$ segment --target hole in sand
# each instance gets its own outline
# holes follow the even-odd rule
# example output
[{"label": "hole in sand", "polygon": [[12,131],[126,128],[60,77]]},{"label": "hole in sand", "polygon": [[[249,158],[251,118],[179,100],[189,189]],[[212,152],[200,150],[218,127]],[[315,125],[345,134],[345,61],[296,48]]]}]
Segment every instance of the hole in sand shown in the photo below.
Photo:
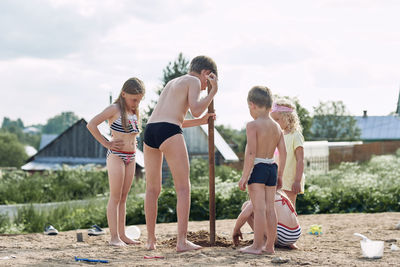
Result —
[{"label": "hole in sand", "polygon": [[[192,242],[203,247],[211,247],[210,240],[210,233],[204,230],[199,230],[201,231],[193,232],[188,232],[187,239]],[[216,235],[215,238],[215,245],[213,246],[220,247],[233,247],[233,245],[232,240]],[[163,241],[162,240],[162,244],[167,246],[170,247],[175,247],[177,240],[175,236],[174,238]]]}]

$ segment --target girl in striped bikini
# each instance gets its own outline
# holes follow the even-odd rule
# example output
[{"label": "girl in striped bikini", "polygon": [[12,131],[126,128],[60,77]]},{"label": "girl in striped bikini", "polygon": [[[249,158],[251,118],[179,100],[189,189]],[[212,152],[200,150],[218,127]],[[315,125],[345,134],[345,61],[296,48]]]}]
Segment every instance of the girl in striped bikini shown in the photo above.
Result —
[{"label": "girl in striped bikini", "polygon": [[[139,104],[145,93],[145,88],[143,82],[136,78],[131,78],[124,83],[119,96],[116,101],[92,119],[86,126],[92,134],[107,150],[107,167],[109,179],[110,192],[110,196],[107,208],[107,217],[111,238],[110,245],[120,246],[124,246],[128,244],[136,244],[141,243],[126,237],[125,232],[126,201],[134,177],[135,169],[136,138],[139,133]],[[97,127],[100,124],[107,120],[111,128],[112,138],[109,142],[101,134]]]},{"label": "girl in striped bikini", "polygon": [[[277,230],[277,236],[275,241],[275,245],[283,247],[288,247],[292,249],[297,249],[296,241],[298,240],[301,234],[301,228],[299,224],[295,210],[293,205],[287,196],[280,190],[278,190],[275,195],[275,208],[277,216],[278,223]],[[240,228],[247,222],[253,230],[253,207],[251,201],[246,201],[242,206],[242,210],[236,221],[235,226],[233,232],[233,241],[235,246],[239,245],[239,237],[242,238],[242,234]]]}]

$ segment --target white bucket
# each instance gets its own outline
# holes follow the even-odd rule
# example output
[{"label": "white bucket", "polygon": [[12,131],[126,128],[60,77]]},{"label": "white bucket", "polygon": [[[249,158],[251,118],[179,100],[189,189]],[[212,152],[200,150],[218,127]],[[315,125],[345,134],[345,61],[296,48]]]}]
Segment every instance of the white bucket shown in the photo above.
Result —
[{"label": "white bucket", "polygon": [[136,239],[136,240],[140,238],[141,233],[140,229],[136,226],[132,225],[134,226],[130,226],[126,227],[125,232],[126,236],[131,239]]},{"label": "white bucket", "polygon": [[374,241],[369,239],[361,234],[355,233],[354,235],[364,238],[360,241],[362,253],[364,257],[369,258],[377,259],[382,258],[384,250],[384,241]]},{"label": "white bucket", "polygon": [[370,240],[366,241],[362,240],[361,242],[360,240],[362,252],[364,257],[368,258],[372,258],[377,259],[382,258],[384,249],[384,241],[374,241]]}]

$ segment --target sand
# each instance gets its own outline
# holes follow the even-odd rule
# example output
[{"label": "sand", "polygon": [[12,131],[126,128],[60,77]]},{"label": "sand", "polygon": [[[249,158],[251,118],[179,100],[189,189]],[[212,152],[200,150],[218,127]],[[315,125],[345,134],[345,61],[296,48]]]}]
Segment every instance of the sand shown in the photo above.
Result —
[{"label": "sand", "polygon": [[[391,251],[390,247],[392,243],[400,247],[400,230],[395,229],[400,220],[400,213],[376,213],[374,214],[343,214],[303,215],[298,217],[304,232],[298,242],[299,250],[292,250],[277,248],[275,256],[265,255],[250,255],[240,253],[231,243],[231,234],[235,220],[220,220],[216,221],[217,235],[217,246],[209,246],[208,239],[209,221],[189,222],[190,239],[205,246],[202,250],[180,253],[175,253],[175,245],[176,223],[161,224],[157,225],[157,232],[159,243],[157,251],[147,251],[144,247],[146,239],[146,225],[138,225],[142,232],[141,240],[143,245],[120,248],[109,246],[107,242],[109,238],[108,234],[102,236],[92,237],[87,235],[87,229],[61,232],[56,236],[47,236],[40,233],[19,235],[0,235],[0,266],[63,266],[67,265],[78,266],[96,265],[129,266],[275,266],[279,265],[284,266],[400,266],[400,251]],[[385,240],[384,256],[380,259],[366,259],[362,257],[360,246],[360,239],[352,234],[356,232],[361,233],[374,240]],[[311,235],[306,232],[313,223],[322,225],[322,235]],[[251,243],[253,236],[250,229],[247,225],[242,230],[244,237],[242,245]],[[110,263],[87,263],[75,261],[75,256],[83,258],[108,260]],[[281,257],[289,262],[282,264],[275,264],[271,262],[274,257]],[[76,236],[77,232],[83,232],[84,242],[77,242]],[[165,258],[144,258],[158,256]]]}]

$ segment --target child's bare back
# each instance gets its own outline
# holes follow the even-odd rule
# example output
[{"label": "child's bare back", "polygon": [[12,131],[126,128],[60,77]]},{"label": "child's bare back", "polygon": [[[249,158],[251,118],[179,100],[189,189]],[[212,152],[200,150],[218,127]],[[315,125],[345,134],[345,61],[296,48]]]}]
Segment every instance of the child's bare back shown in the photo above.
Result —
[{"label": "child's bare back", "polygon": [[256,143],[256,158],[273,158],[274,153],[279,143],[282,133],[281,129],[278,123],[277,123],[269,117],[263,118],[259,118],[249,123],[252,123],[256,129],[256,134],[257,138]]}]

